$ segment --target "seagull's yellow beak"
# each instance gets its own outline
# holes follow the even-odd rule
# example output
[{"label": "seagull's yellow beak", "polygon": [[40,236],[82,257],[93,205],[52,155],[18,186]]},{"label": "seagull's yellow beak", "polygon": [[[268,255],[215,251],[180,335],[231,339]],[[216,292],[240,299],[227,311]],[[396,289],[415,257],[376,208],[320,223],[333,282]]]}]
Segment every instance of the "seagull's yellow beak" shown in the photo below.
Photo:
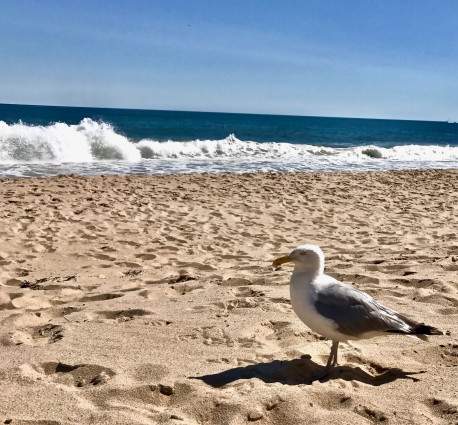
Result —
[{"label": "seagull's yellow beak", "polygon": [[290,262],[292,261],[290,257],[287,255],[280,257],[274,260],[272,264],[274,267],[278,267],[285,263]]}]

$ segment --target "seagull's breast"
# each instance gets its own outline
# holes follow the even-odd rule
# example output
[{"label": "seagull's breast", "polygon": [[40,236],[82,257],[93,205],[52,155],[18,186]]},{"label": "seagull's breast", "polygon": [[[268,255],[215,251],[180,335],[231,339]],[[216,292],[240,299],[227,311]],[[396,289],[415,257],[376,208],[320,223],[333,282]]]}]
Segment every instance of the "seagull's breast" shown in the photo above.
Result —
[{"label": "seagull's breast", "polygon": [[313,277],[305,273],[293,273],[290,284],[290,292],[291,302],[293,310],[304,324],[308,326],[314,332],[329,339],[337,341],[346,341],[350,338],[337,330],[337,325],[331,320],[319,314],[314,305],[318,288],[314,282]]}]

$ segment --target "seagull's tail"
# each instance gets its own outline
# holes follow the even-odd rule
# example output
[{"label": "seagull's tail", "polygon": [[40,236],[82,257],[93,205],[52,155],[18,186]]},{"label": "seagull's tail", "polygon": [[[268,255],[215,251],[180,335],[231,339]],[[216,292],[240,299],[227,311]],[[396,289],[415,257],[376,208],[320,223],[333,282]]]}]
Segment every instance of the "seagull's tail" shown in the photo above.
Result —
[{"label": "seagull's tail", "polygon": [[442,331],[434,327],[427,325],[423,323],[419,323],[414,327],[410,333],[410,334],[415,336],[418,338],[423,340],[427,340],[427,336],[432,335],[444,335],[446,334]]},{"label": "seagull's tail", "polygon": [[434,327],[427,325],[423,323],[419,323],[413,328],[411,333],[415,335],[444,335],[444,332]]},{"label": "seagull's tail", "polygon": [[402,334],[416,337],[423,340],[427,340],[427,336],[434,335],[445,335],[446,333],[434,327],[421,323],[410,322],[411,329],[409,331],[397,330],[389,330],[388,333],[398,333]]}]

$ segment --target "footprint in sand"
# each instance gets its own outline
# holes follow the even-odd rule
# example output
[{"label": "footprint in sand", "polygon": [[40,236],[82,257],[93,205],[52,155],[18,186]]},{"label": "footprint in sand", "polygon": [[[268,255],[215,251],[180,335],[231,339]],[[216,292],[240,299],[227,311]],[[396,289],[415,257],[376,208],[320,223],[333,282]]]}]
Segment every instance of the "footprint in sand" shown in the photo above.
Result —
[{"label": "footprint in sand", "polygon": [[213,326],[207,326],[209,327],[197,328],[191,333],[186,335],[182,335],[179,339],[196,339],[201,338],[204,345],[209,345],[213,346],[218,345],[223,345],[229,347],[257,348],[261,348],[265,345],[258,340],[256,335],[252,335],[250,336],[233,338],[226,330]]},{"label": "footprint in sand", "polygon": [[252,281],[246,278],[238,277],[230,277],[232,278],[225,279],[221,282],[221,286],[237,287],[240,286],[252,285],[253,283]]},{"label": "footprint in sand", "polygon": [[290,305],[291,303],[290,299],[283,297],[273,297],[275,298],[270,298],[268,299],[270,303],[271,302],[277,304],[285,304]]},{"label": "footprint in sand", "polygon": [[64,336],[64,329],[62,326],[50,323],[45,325],[36,327],[30,329],[31,336],[37,343],[39,342],[41,343],[36,345],[43,345],[55,343],[61,340]]},{"label": "footprint in sand", "polygon": [[125,277],[135,278],[136,277],[143,273],[143,270],[140,268],[133,268],[123,272],[123,273]]},{"label": "footprint in sand", "polygon": [[146,261],[153,260],[157,258],[158,257],[154,254],[148,253],[143,253],[135,255],[135,257]]},{"label": "footprint in sand", "polygon": [[16,345],[42,346],[58,342],[63,338],[63,326],[52,324],[45,324],[47,325],[38,326],[27,329],[19,330],[12,332],[0,339],[0,344],[7,346]]},{"label": "footprint in sand", "polygon": [[264,298],[260,297],[256,298],[252,297],[243,297],[235,299],[226,301],[227,302],[217,302],[212,304],[226,311],[229,311],[238,308],[256,308],[265,301]]},{"label": "footprint in sand", "polygon": [[271,320],[271,321],[264,323],[262,325],[272,330],[271,334],[266,336],[266,340],[271,340],[275,341],[279,345],[286,348],[290,346],[296,346],[298,342],[303,343],[314,341],[316,340],[316,336],[312,333],[293,323],[288,321],[275,321]]},{"label": "footprint in sand", "polygon": [[258,290],[251,289],[253,288],[242,286],[244,287],[239,287],[233,290],[233,292],[236,297],[261,297],[265,296],[265,292]]},{"label": "footprint in sand", "polygon": [[102,366],[89,364],[71,365],[58,362],[47,362],[32,367],[37,373],[45,376],[47,380],[56,383],[81,388],[95,386],[103,384],[109,381],[116,374],[113,370]]},{"label": "footprint in sand", "polygon": [[89,295],[88,295],[80,299],[80,302],[97,301],[103,301],[110,300],[122,297],[124,296],[124,294],[108,293],[103,293],[105,294]]},{"label": "footprint in sand", "polygon": [[98,312],[98,315],[106,320],[120,322],[129,321],[142,316],[148,316],[154,314],[153,312],[141,309],[130,309],[126,310],[102,311]]},{"label": "footprint in sand", "polygon": [[56,318],[69,316],[70,315],[74,313],[80,312],[82,309],[81,307],[67,306],[65,307],[60,307],[49,310],[48,312],[51,316]]},{"label": "footprint in sand", "polygon": [[106,261],[115,261],[116,259],[117,258],[104,254],[95,254],[91,256],[99,260]]},{"label": "footprint in sand", "polygon": [[378,423],[385,422],[389,419],[388,418],[386,414],[376,409],[365,406],[359,405],[354,408],[354,412],[366,419],[368,419],[373,423]]},{"label": "footprint in sand", "polygon": [[8,286],[16,287],[20,286],[23,282],[21,280],[14,278],[10,278],[12,279],[8,279],[5,281],[5,285]]},{"label": "footprint in sand", "polygon": [[446,423],[458,423],[458,402],[444,399],[432,398],[425,401],[424,404],[428,407],[435,417],[446,421]]}]

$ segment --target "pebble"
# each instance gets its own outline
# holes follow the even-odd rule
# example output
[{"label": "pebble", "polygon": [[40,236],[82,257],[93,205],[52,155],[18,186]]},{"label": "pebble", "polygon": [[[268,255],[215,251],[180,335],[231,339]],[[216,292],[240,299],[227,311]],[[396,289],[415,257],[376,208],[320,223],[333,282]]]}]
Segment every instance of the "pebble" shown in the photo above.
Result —
[{"label": "pebble", "polygon": [[260,410],[256,409],[248,413],[248,420],[251,421],[256,421],[261,419],[265,416],[264,415]]}]

